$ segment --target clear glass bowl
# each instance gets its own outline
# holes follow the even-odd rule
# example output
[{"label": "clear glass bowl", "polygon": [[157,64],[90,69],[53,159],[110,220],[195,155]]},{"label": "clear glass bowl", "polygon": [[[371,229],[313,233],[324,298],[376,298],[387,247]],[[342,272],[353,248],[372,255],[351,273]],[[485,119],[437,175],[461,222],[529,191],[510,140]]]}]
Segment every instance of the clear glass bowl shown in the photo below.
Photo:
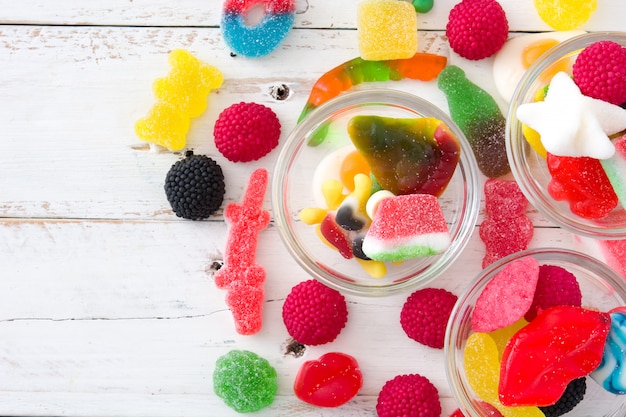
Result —
[{"label": "clear glass bowl", "polygon": [[[564,268],[575,275],[581,287],[583,306],[607,312],[613,308],[626,304],[626,281],[606,265],[594,258],[578,252],[554,248],[539,248],[526,250],[513,254],[493,263],[476,276],[458,300],[451,314],[446,331],[444,351],[447,379],[452,392],[459,406],[467,417],[485,417],[490,415],[480,408],[479,399],[469,386],[464,368],[463,353],[467,339],[472,334],[471,319],[476,300],[490,280],[510,262],[528,257],[534,257],[540,265],[556,265]],[[626,396],[611,394],[589,377],[587,377],[587,389],[584,399],[571,411],[563,416],[572,417],[621,417],[626,415]]]},{"label": "clear glass bowl", "polygon": [[[282,239],[291,254],[306,273],[327,285],[348,294],[379,296],[405,291],[424,285],[437,277],[452,264],[467,244],[474,229],[479,209],[480,197],[477,175],[478,169],[469,144],[461,131],[445,113],[429,102],[409,93],[381,88],[349,92],[327,102],[312,112],[291,132],[278,157],[273,175],[272,192],[272,204],[274,217]],[[347,260],[320,240],[314,226],[303,223],[299,218],[300,210],[309,207],[321,207],[311,180],[319,164],[326,156],[352,143],[345,129],[348,121],[354,115],[376,115],[408,118],[433,117],[443,121],[459,140],[461,148],[460,160],[446,190],[439,198],[451,235],[451,244],[447,250],[439,255],[409,260],[399,264],[387,263],[387,274],[382,278],[374,278],[364,271],[355,259]],[[327,139],[317,146],[307,146],[309,138],[324,128],[328,128]]]},{"label": "clear glass bowl", "polygon": [[547,191],[551,177],[544,159],[529,146],[522,132],[522,124],[516,117],[516,112],[519,105],[533,101],[536,92],[548,84],[555,67],[569,69],[570,75],[572,65],[581,50],[592,43],[603,40],[610,40],[626,46],[626,33],[618,32],[598,32],[581,35],[565,41],[548,50],[531,65],[520,81],[512,98],[508,111],[506,131],[506,143],[507,153],[512,172],[522,191],[532,205],[544,216],[557,225],[573,233],[593,238],[610,239],[626,239],[626,211],[620,203],[609,215],[601,219],[585,219],[572,213],[567,202],[554,200]]}]

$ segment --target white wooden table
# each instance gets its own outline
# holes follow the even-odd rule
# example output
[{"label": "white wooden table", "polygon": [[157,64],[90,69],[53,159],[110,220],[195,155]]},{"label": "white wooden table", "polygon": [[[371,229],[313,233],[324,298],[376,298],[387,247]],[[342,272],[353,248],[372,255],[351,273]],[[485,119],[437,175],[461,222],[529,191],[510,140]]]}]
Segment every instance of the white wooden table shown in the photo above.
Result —
[{"label": "white wooden table", "polygon": [[[285,352],[288,336],[281,319],[282,302],[294,284],[307,278],[287,253],[273,224],[261,234],[257,259],[267,270],[264,328],[257,336],[238,336],[221,290],[216,289],[206,267],[223,252],[227,232],[221,213],[209,221],[191,222],[173,216],[163,190],[164,175],[182,153],[153,152],[134,135],[133,124],[153,104],[151,81],[168,73],[167,55],[173,48],[184,48],[223,71],[225,83],[209,97],[209,111],[194,121],[187,143],[196,153],[209,154],[223,166],[227,182],[226,203],[239,200],[250,172],[261,166],[272,172],[277,150],[255,163],[233,164],[221,157],[212,143],[212,127],[221,109],[240,101],[255,101],[273,108],[283,125],[282,142],[293,127],[314,81],[327,70],[358,55],[356,28],[356,1],[298,0],[295,26],[281,47],[268,57],[254,60],[231,56],[220,35],[221,0],[0,0],[0,415],[163,416],[237,416],[212,391],[212,374],[216,358],[232,349],[250,349],[267,358],[279,373],[279,393],[273,405],[257,416],[374,416],[377,395],[384,382],[399,374],[417,372],[429,378],[439,388],[445,417],[456,407],[445,379],[442,351],[424,347],[407,338],[399,325],[399,312],[407,294],[384,298],[349,297],[349,324],[334,343],[310,348],[299,359]],[[318,409],[297,400],[291,391],[294,378],[301,363],[329,351],[342,351],[358,358],[364,375],[364,386],[357,398],[339,409]],[[461,258],[433,284],[459,294],[479,270],[484,248],[476,232]],[[437,0],[432,12],[419,16],[420,50],[442,41],[448,12],[455,0]],[[626,30],[626,7],[621,0],[603,0],[583,30]],[[549,30],[537,16],[531,1],[502,0],[512,32]],[[531,246],[577,247],[572,235],[552,226],[531,208],[530,214],[536,226]],[[491,76],[491,59],[471,63],[452,53],[449,62],[464,67],[469,77],[498,98]],[[276,101],[269,94],[272,85],[287,84],[293,93],[287,101]],[[446,109],[445,96],[433,88],[424,97]],[[423,95],[413,82],[384,85]],[[270,209],[268,192],[264,207]]]}]

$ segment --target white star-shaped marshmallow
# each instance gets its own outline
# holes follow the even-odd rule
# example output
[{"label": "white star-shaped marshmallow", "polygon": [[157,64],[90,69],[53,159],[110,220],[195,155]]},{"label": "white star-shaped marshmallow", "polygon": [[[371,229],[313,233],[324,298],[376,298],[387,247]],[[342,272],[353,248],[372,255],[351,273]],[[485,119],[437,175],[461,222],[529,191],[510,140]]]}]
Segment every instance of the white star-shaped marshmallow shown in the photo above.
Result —
[{"label": "white star-shaped marshmallow", "polygon": [[564,72],[559,72],[552,79],[544,101],[521,104],[515,114],[520,121],[537,131],[540,135],[542,143],[546,150],[554,155],[578,157],[584,156],[600,159],[608,159],[614,154],[615,148],[609,136],[626,129],[626,110],[610,103],[583,95],[578,87],[568,74]]}]

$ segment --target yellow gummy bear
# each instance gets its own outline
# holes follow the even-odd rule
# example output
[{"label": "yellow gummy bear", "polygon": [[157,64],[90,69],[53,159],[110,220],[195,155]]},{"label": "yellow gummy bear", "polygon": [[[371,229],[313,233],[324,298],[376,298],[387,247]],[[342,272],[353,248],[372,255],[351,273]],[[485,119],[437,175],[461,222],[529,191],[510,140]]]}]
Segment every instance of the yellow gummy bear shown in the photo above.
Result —
[{"label": "yellow gummy bear", "polygon": [[467,340],[464,352],[464,356],[463,360],[465,372],[470,386],[479,398],[497,408],[504,417],[546,417],[540,409],[536,407],[525,406],[521,407],[508,407],[501,404],[498,397],[498,390],[500,371],[500,364],[498,346],[492,337],[486,333],[473,333]]},{"label": "yellow gummy bear", "polygon": [[207,108],[207,97],[211,90],[218,88],[223,83],[223,75],[218,69],[201,61],[186,50],[176,49],[171,52],[168,61],[172,68],[166,77],[156,79],[153,84],[153,90],[157,100],[146,116],[138,120],[135,125],[135,133],[143,140],[164,147],[172,151],[180,150],[185,147],[187,134],[189,129],[191,119],[200,116]]},{"label": "yellow gummy bear", "polygon": [[414,6],[409,2],[394,0],[364,0],[358,5],[357,14],[357,26],[358,44],[361,58],[365,60],[387,60],[411,58],[416,53],[418,44],[417,33],[417,17]]},{"label": "yellow gummy bear", "polygon": [[587,21],[595,11],[597,7],[597,0],[534,0],[535,7],[541,19],[555,30],[571,30],[577,28],[587,22]]}]

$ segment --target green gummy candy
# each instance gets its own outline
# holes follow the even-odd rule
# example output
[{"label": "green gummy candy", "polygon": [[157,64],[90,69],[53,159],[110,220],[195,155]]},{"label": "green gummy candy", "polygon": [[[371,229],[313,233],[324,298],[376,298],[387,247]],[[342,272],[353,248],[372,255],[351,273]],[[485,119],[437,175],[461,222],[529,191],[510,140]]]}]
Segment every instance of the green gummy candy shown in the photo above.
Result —
[{"label": "green gummy candy", "polygon": [[487,92],[467,78],[465,72],[459,67],[451,65],[443,69],[438,77],[438,87],[446,96],[451,117],[466,136],[471,146],[481,172],[488,177],[493,178],[508,174],[510,170],[505,145],[505,136],[506,120],[494,98]]},{"label": "green gummy candy", "polygon": [[242,413],[256,412],[272,404],[278,388],[276,371],[267,360],[250,351],[244,350],[233,350],[218,358],[213,376],[214,392],[230,407],[236,411]]}]

